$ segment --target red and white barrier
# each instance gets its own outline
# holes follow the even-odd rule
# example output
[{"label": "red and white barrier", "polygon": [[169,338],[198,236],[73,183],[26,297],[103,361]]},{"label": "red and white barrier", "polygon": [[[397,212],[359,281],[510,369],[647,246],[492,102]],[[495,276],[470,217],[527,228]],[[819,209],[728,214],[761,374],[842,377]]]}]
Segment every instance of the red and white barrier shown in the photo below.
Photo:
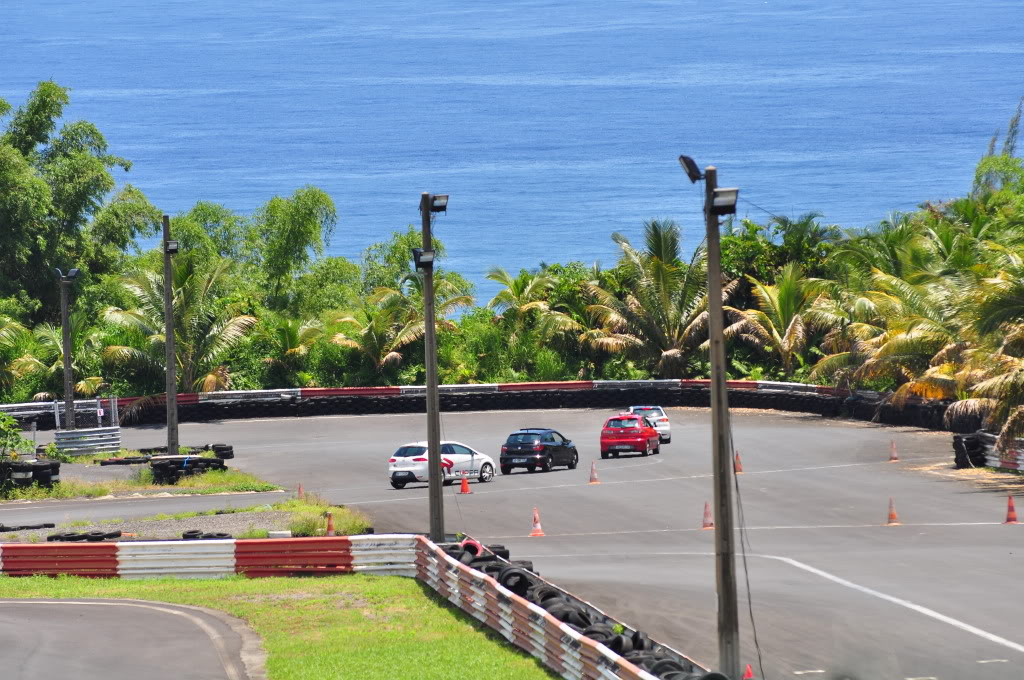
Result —
[{"label": "red and white barrier", "polygon": [[423,536],[395,534],[312,538],[21,544],[0,544],[0,573],[13,576],[70,574],[82,576],[135,579],[161,577],[198,578],[219,578],[238,573],[249,577],[327,575],[364,572],[417,578],[456,606],[530,654],[567,680],[619,679],[624,680],[657,680],[654,676],[553,617],[542,608],[509,591],[492,578],[457,561]]}]

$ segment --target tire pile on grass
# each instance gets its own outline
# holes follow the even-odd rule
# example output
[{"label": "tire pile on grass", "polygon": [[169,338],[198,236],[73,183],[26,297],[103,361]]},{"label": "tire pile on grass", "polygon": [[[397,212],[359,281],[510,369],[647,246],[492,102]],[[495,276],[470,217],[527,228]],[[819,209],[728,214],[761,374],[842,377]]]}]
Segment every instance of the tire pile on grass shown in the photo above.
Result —
[{"label": "tire pile on grass", "polygon": [[47,537],[47,542],[77,542],[81,541],[96,542],[100,542],[109,539],[121,538],[122,533],[119,529],[111,532],[95,531],[81,533],[69,532],[54,534]]},{"label": "tire pile on grass", "polygon": [[34,484],[40,487],[49,488],[60,481],[60,462],[56,461],[24,460],[16,461],[0,461],[0,483],[12,485],[16,488],[28,488]]},{"label": "tire pile on grass", "polygon": [[483,545],[468,538],[460,544],[442,547],[448,555],[471,568],[492,576],[505,588],[548,611],[553,616],[578,632],[604,645],[633,664],[663,680],[726,680],[718,673],[704,673],[686,661],[680,660],[639,630],[628,634],[618,622],[601,615],[573,600],[570,596],[539,578],[531,561],[507,561],[509,553],[502,545]]},{"label": "tire pile on grass", "polygon": [[205,473],[210,470],[226,470],[227,467],[223,460],[216,458],[191,457],[187,456],[181,459],[159,460],[150,460],[154,483],[172,485],[178,482],[182,477]]}]

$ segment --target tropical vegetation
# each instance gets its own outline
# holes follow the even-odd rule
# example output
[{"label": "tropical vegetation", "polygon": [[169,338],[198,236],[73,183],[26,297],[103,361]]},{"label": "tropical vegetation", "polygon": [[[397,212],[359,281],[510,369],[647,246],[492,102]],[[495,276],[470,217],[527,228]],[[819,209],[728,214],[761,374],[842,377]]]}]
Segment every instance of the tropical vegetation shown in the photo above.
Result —
[{"label": "tropical vegetation", "polygon": [[[731,378],[796,380],[883,391],[898,405],[916,397],[949,400],[948,418],[981,418],[1008,438],[1024,432],[1024,160],[1017,153],[1020,105],[1004,133],[992,139],[964,196],[888,216],[868,228],[841,228],[815,214],[732,220],[722,227],[722,280],[708,289],[705,250],[685,251],[676,222],[664,219],[647,221],[640,245],[613,233],[622,256],[610,269],[569,260],[512,273],[495,267],[487,278],[501,287],[491,299],[475,299],[472,284],[444,266],[444,246],[438,242],[436,281],[440,377],[446,383],[707,376],[707,295],[721,295],[725,308]],[[331,198],[315,187],[300,187],[289,196],[275,196],[249,217],[203,200],[170,221],[181,248],[171,277],[179,391],[320,386],[418,384],[424,380],[422,278],[411,266],[410,249],[420,243],[414,228],[398,229],[355,260],[324,256],[339,219]],[[100,130],[82,120],[57,126],[69,101],[66,89],[46,81],[16,111],[0,99],[0,246],[0,402],[60,398],[63,390],[59,306],[52,268],[78,267],[71,322],[75,390],[79,394],[155,395],[163,391],[164,340],[162,255],[139,245],[154,242],[161,213],[138,188],[115,179],[131,162],[110,154]]]}]

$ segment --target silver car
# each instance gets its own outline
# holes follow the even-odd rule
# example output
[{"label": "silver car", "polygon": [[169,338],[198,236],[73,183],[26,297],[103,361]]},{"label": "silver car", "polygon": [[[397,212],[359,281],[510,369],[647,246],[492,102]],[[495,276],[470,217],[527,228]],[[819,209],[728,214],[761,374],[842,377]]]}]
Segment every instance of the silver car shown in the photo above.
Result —
[{"label": "silver car", "polygon": [[661,443],[670,443],[671,439],[671,425],[668,417],[663,408],[659,406],[651,406],[646,405],[642,406],[630,406],[628,412],[646,417],[651,421],[655,429],[658,431]]}]

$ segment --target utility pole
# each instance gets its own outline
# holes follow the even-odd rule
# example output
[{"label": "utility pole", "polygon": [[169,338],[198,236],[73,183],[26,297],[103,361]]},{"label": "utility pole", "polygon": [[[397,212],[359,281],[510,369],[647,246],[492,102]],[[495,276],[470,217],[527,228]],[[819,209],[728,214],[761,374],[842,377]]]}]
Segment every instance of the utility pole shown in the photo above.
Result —
[{"label": "utility pole", "polygon": [[163,215],[164,291],[166,386],[167,455],[174,455],[178,454],[178,428],[175,338],[174,329],[172,256],[178,252],[178,243],[170,239],[170,223],[168,215]]},{"label": "utility pole", "polygon": [[63,348],[62,353],[65,360],[65,430],[75,430],[75,380],[72,374],[71,365],[71,315],[68,309],[69,305],[68,299],[70,292],[72,279],[71,274],[67,276],[60,274],[60,332]]},{"label": "utility pole", "polygon": [[79,273],[78,268],[72,268],[66,275],[59,269],[54,270],[59,277],[61,302],[62,336],[63,371],[65,407],[65,430],[76,430],[76,421],[74,407],[74,386],[72,364],[72,348],[69,305],[70,286]]},{"label": "utility pole", "polygon": [[433,250],[431,230],[432,214],[434,210],[434,195],[424,192],[421,196],[420,208],[422,223],[422,250],[418,258],[417,267],[422,269],[424,282],[423,288],[424,304],[427,427],[429,491],[430,540],[440,544],[445,539],[442,476],[440,449],[439,396],[438,386],[435,307],[433,277]]},{"label": "utility pole", "polygon": [[707,297],[708,301],[710,354],[712,370],[711,393],[714,476],[716,577],[718,603],[719,671],[734,680],[740,677],[738,615],[732,497],[731,490],[734,471],[731,454],[731,444],[725,370],[724,329],[720,259],[719,220],[714,208],[715,191],[717,187],[717,170],[713,165],[705,168],[705,207],[708,271]]}]

